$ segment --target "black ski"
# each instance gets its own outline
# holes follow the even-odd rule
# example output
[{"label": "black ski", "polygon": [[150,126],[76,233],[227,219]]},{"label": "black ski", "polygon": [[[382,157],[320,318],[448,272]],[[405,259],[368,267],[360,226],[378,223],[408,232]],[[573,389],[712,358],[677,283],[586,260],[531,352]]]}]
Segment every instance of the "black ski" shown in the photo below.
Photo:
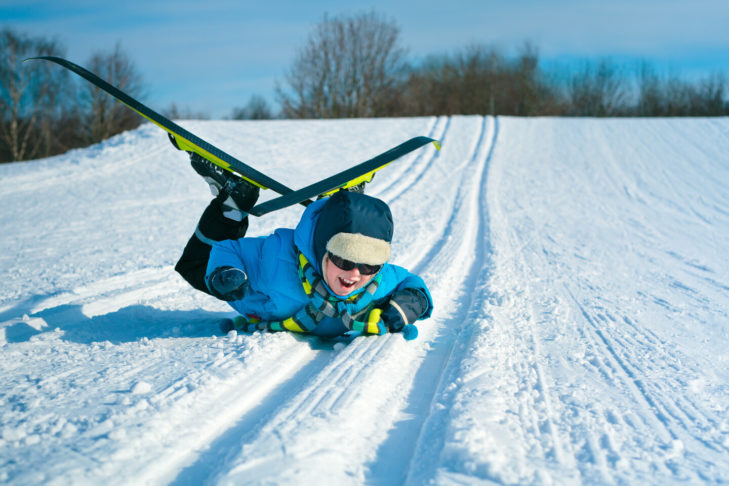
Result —
[{"label": "black ski", "polygon": [[261,216],[270,212],[290,206],[320,195],[326,194],[342,187],[348,186],[351,181],[359,179],[363,176],[374,172],[397,159],[429,143],[433,143],[439,148],[437,141],[428,137],[420,136],[411,139],[373,158],[341,172],[303,188],[259,204],[252,208],[249,213],[256,216]]},{"label": "black ski", "polygon": [[428,143],[432,142],[439,148],[437,140],[423,136],[413,138],[365,162],[301,189],[295,191],[193,134],[82,67],[65,59],[53,56],[38,56],[26,60],[46,60],[57,64],[75,73],[109,94],[140,115],[166,131],[174,145],[181,150],[194,152],[215,164],[243,178],[264,189],[269,188],[282,195],[251,208],[250,214],[258,216],[296,204],[309,205],[313,197],[327,195],[341,188],[347,188],[362,183],[370,181],[375,172],[398,158],[419,148]]}]

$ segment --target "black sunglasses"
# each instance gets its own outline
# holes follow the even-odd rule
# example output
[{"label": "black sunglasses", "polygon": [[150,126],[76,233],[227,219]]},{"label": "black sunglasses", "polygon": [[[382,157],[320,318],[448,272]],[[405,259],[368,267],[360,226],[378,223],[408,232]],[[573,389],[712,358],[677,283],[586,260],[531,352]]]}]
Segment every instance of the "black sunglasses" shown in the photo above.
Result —
[{"label": "black sunglasses", "polygon": [[327,251],[327,255],[330,261],[338,268],[345,271],[350,271],[357,267],[361,275],[372,275],[378,273],[382,266],[383,265],[372,265],[352,262],[352,261],[341,258]]}]

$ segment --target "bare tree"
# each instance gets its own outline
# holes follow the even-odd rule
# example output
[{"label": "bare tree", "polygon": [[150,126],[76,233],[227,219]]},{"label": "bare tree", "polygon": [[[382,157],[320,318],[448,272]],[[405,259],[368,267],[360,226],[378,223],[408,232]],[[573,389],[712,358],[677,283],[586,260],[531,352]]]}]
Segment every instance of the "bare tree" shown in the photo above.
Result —
[{"label": "bare tree", "polygon": [[505,69],[506,61],[502,54],[495,49],[480,45],[471,45],[450,55],[430,55],[418,66],[411,70],[403,91],[405,115],[420,115],[481,114],[494,113],[501,93],[499,87],[501,75]]},{"label": "bare tree", "polygon": [[[87,141],[91,143],[98,142],[123,131],[135,128],[141,124],[142,118],[106,93],[89,83],[84,83],[82,88],[85,112],[85,121]],[[113,51],[108,53],[100,52],[94,53],[87,63],[87,68],[111,84],[137,99],[143,96],[143,86],[141,77],[131,60],[117,43]]]},{"label": "bare tree", "polygon": [[503,89],[512,94],[509,101],[508,112],[514,115],[523,116],[532,116],[555,112],[559,110],[559,104],[557,92],[546,80],[545,74],[539,67],[539,58],[537,49],[533,44],[526,42],[515,60],[511,63],[509,81]]},{"label": "bare tree", "polygon": [[162,111],[162,114],[169,119],[178,120],[210,120],[210,115],[206,112],[201,110],[197,111],[193,110],[188,107],[179,107],[176,103],[172,103],[168,108]]},{"label": "bare tree", "polygon": [[625,78],[620,75],[617,67],[607,60],[602,60],[596,65],[586,62],[583,69],[573,75],[568,87],[568,94],[570,101],[570,114],[580,116],[597,116],[602,117],[619,115],[625,112],[625,103],[626,93]]},{"label": "bare tree", "polygon": [[726,100],[727,90],[727,82],[724,74],[716,73],[710,75],[704,79],[691,82],[681,79],[675,74],[668,76],[660,76],[647,64],[643,62],[638,75],[638,102],[635,110],[637,115],[642,116],[721,116],[729,114],[729,104]]},{"label": "bare tree", "polygon": [[638,101],[635,109],[637,116],[654,116],[662,113],[662,103],[661,84],[658,77],[648,63],[643,62],[638,71]]},{"label": "bare tree", "polygon": [[[448,114],[495,114],[498,105],[502,105],[502,98],[508,84],[505,80],[508,71],[506,58],[498,49],[478,44],[473,44],[458,52],[450,59],[446,58],[444,77],[453,86],[439,89],[441,93],[448,93],[449,103]],[[499,112],[504,112],[503,106],[499,106]]]},{"label": "bare tree", "polygon": [[68,76],[60,70],[52,69],[49,63],[35,62],[22,63],[25,58],[42,55],[63,55],[63,50],[57,41],[40,37],[33,37],[5,28],[0,31],[0,149],[2,160],[25,160],[36,157],[50,155],[55,142],[52,120],[60,114],[60,92],[68,87]]},{"label": "bare tree", "polygon": [[691,111],[693,115],[700,116],[720,116],[729,114],[729,104],[724,100],[727,93],[727,83],[725,75],[720,73],[716,73],[711,75],[696,85],[691,97]]},{"label": "bare tree", "polygon": [[259,95],[254,94],[249,99],[248,103],[242,108],[235,108],[232,113],[232,119],[237,120],[256,120],[273,119],[273,113],[266,99]]},{"label": "bare tree", "polygon": [[479,44],[474,44],[448,55],[430,56],[419,66],[411,71],[403,91],[404,105],[403,115],[466,114],[539,115],[556,108],[556,90],[545,81],[542,72],[539,68],[537,50],[528,43],[516,58],[508,58],[497,48]]},{"label": "bare tree", "polygon": [[277,89],[284,116],[296,118],[370,117],[384,114],[397,99],[397,88],[405,67],[405,50],[399,45],[399,29],[394,21],[388,20],[373,12],[330,18],[325,15],[323,21],[317,25],[304,47],[298,52],[293,65],[286,77],[289,90]]}]

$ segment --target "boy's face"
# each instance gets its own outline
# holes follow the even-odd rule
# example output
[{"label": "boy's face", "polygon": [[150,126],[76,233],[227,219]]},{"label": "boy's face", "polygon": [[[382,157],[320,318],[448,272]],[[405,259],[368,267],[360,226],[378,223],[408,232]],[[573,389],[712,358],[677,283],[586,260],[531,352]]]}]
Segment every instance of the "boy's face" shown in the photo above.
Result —
[{"label": "boy's face", "polygon": [[345,296],[363,287],[369,283],[375,275],[361,275],[358,268],[347,271],[341,269],[331,262],[327,254],[323,260],[323,266],[324,280],[332,291],[339,296]]}]

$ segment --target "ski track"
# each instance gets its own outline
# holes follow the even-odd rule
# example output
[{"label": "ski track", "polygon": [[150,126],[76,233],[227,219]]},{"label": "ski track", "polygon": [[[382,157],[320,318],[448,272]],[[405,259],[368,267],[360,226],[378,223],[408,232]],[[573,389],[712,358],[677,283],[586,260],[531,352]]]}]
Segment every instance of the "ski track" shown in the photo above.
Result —
[{"label": "ski track", "polygon": [[[718,458],[729,455],[727,402],[674,391],[714,389],[684,369],[696,359],[673,348],[663,335],[611,302],[606,289],[595,288],[589,279],[561,278],[558,272],[534,278],[536,270],[563,266],[550,226],[530,213],[527,201],[511,200],[501,181],[517,168],[493,161],[508,154],[519,123],[506,118],[507,141],[502,143],[503,120],[491,117],[436,117],[420,120],[428,135],[443,142],[441,152],[430,146],[392,165],[388,176],[375,178],[368,192],[389,202],[396,216],[395,261],[426,278],[437,305],[433,317],[419,325],[419,340],[407,343],[398,335],[357,339],[345,347],[285,334],[208,337],[221,318],[232,315],[226,306],[188,288],[169,266],[122,266],[78,285],[64,286],[65,279],[51,282],[47,292],[0,307],[0,340],[18,361],[4,360],[4,370],[11,380],[0,400],[8,409],[3,417],[0,447],[37,448],[49,457],[40,469],[25,469],[10,456],[0,456],[0,482],[10,479],[12,484],[268,484],[272,483],[391,484],[607,484],[656,481],[720,483],[729,479],[729,466]],[[667,174],[656,173],[671,188],[657,196],[645,182],[620,173],[607,179],[609,188],[639,202],[657,200],[662,211],[680,219],[689,214],[709,231],[717,218],[729,216],[710,193],[701,207]],[[98,176],[94,158],[116,157],[134,137],[125,135],[84,155],[79,165],[50,167],[50,176],[35,186],[32,170],[0,185],[3,195],[15,197],[59,184],[70,187]],[[712,299],[693,290],[696,281],[724,293],[728,282],[705,261],[668,250],[662,254],[688,268],[668,286],[706,307]],[[623,170],[614,162],[625,156],[599,132],[588,133],[598,153],[607,154],[605,172]],[[647,223],[606,206],[598,209],[617,222],[614,232],[628,236]],[[663,299],[653,287],[638,295],[678,316],[683,305]],[[49,349],[45,364],[25,373],[17,369],[38,348]],[[139,159],[121,157],[126,163],[100,168],[106,178],[139,165]],[[59,225],[52,232],[66,239],[87,227]],[[65,417],[46,411],[21,422],[27,408],[68,410]],[[155,143],[143,158],[161,157],[167,147]],[[589,383],[602,398],[608,389],[614,400],[595,400],[583,382]],[[43,389],[49,404],[24,400],[23,396],[38,396]],[[660,140],[670,146],[693,143],[689,133],[684,141]],[[144,126],[139,133],[147,145],[152,127]],[[407,232],[399,233],[397,220],[410,221]],[[47,437],[50,446],[36,445],[34,436]],[[564,338],[579,338],[580,344],[565,347]],[[77,404],[69,390],[85,391]],[[290,216],[271,217],[273,227]],[[647,133],[661,140],[660,126]],[[136,204],[130,199],[119,202],[122,209]],[[639,238],[662,237],[645,230]],[[539,156],[525,151],[522,160]],[[494,257],[494,240],[502,252]],[[428,207],[419,203],[427,193]]]},{"label": "ski track", "polygon": [[[396,163],[389,166],[387,170],[390,171],[387,178],[377,178],[378,183],[381,179],[385,179],[385,183],[374,187],[368,187],[367,192],[376,197],[393,201],[388,192],[395,188],[401,188],[405,191],[423,172],[423,164],[420,162],[427,158],[431,159],[435,156],[431,145],[408,155]],[[448,117],[433,117],[432,121],[425,135],[441,142],[444,133],[447,131]]]},{"label": "ski track", "polygon": [[[373,192],[372,195],[387,201],[391,204],[401,197],[404,193],[412,189],[415,184],[438,158],[438,151],[431,146],[427,146],[427,150],[421,150],[414,156],[414,160],[408,165],[400,164],[404,166],[401,173],[390,180],[395,181],[385,188],[377,188],[377,192]],[[439,117],[428,136],[442,143],[445,139],[451,121],[451,117]]]},{"label": "ski track", "polygon": [[[634,397],[646,429],[646,438],[655,435],[659,442],[652,446],[665,449],[667,458],[661,466],[666,468],[665,474],[671,474],[689,481],[704,481],[713,476],[709,472],[715,467],[711,462],[699,459],[691,468],[682,467],[677,460],[685,451],[706,448],[726,454],[729,450],[716,435],[723,425],[714,414],[705,409],[689,394],[674,393],[685,387],[681,373],[685,363],[691,361],[690,357],[681,355],[680,351],[668,348],[663,340],[646,328],[639,327],[626,315],[615,315],[597,302],[583,304],[569,287],[575,284],[563,282],[565,303],[571,301],[575,308],[574,314],[584,319],[587,340],[594,345],[597,352],[596,358],[600,373],[612,380],[614,385],[621,384],[626,393]],[[707,222],[696,210],[693,205],[674,184],[669,183],[673,193],[671,199],[666,201],[671,210],[688,208],[698,221]],[[607,420],[601,426],[606,432],[622,425],[619,410],[609,409],[603,413]],[[658,363],[662,367],[673,370],[660,382],[653,382],[645,377],[659,370]],[[605,448],[603,463],[612,464],[610,458],[620,458],[619,452],[614,443]],[[678,282],[675,287],[688,291],[688,295],[695,297],[691,288]],[[630,325],[631,331],[630,335],[620,331],[622,324]],[[626,235],[630,230],[623,222],[624,228],[617,229]],[[688,462],[693,463],[698,458],[690,457]],[[611,442],[601,438],[600,444]],[[709,301],[701,298],[703,306]],[[609,153],[612,147],[606,147],[605,152]],[[643,356],[652,356],[647,361]],[[605,470],[605,476],[611,478]]]},{"label": "ski track", "polygon": [[[488,219],[485,207],[485,193],[488,165],[498,137],[498,119],[484,117],[467,165],[455,169],[465,174],[459,186],[461,190],[453,210],[453,216],[445,227],[438,242],[432,245],[430,252],[414,266],[416,273],[426,272],[429,266],[449,268],[451,272],[464,276],[458,285],[467,298],[457,303],[458,311],[449,316],[440,327],[439,333],[431,344],[431,350],[425,357],[415,378],[415,384],[408,399],[410,406],[406,412],[414,417],[411,425],[398,435],[396,430],[382,447],[383,453],[373,465],[372,482],[379,484],[422,484],[434,473],[430,469],[444,445],[438,428],[449,406],[451,385],[456,378],[455,373],[470,340],[472,328],[467,324],[478,318],[484,300],[489,297],[487,292],[468,292],[473,289],[484,289],[486,279],[490,272],[488,228]],[[407,461],[395,462],[387,460],[387,450],[399,449]],[[436,293],[447,293],[446,289],[436,285],[432,290]],[[469,262],[463,267],[452,266],[452,261]],[[456,243],[460,248],[448,248]]]},{"label": "ski track", "polygon": [[[546,281],[550,295],[532,292],[534,278],[530,273],[535,269],[560,267],[560,256],[547,247],[538,247],[529,235],[538,228],[539,220],[519,222],[520,210],[512,207],[508,211],[500,207],[500,194],[495,194],[490,208],[496,219],[507,230],[508,244],[499,246],[512,249],[504,259],[511,267],[512,281],[525,283],[511,292],[520,299],[529,303],[524,309],[513,305],[513,299],[496,299],[496,322],[507,321],[509,326],[520,329],[521,345],[509,347],[510,351],[525,350],[516,360],[523,369],[516,376],[529,377],[529,366],[534,371],[528,383],[533,392],[525,395],[529,400],[519,409],[528,412],[518,414],[522,439],[542,449],[535,455],[550,460],[541,469],[532,472],[522,467],[495,468],[496,462],[483,464],[482,477],[507,482],[623,482],[627,470],[642,481],[652,482],[656,474],[676,480],[694,482],[713,481],[725,474],[714,461],[705,459],[705,454],[687,453],[704,449],[726,454],[727,441],[721,438],[726,429],[726,423],[693,399],[693,395],[674,392],[687,387],[682,371],[691,359],[672,349],[646,327],[639,327],[626,315],[614,315],[596,299],[584,300],[574,289],[580,279]],[[614,404],[588,400],[583,391],[560,379],[560,361],[579,363],[588,375],[595,374],[592,383],[604,382],[616,396],[625,397]],[[584,353],[563,356],[555,355],[553,349],[560,339],[560,328],[573,319],[583,324],[576,327],[585,349]],[[654,464],[633,469],[633,458],[624,454],[625,450],[658,451]],[[498,314],[511,307],[518,313],[500,319]],[[624,223],[612,231],[625,234],[631,231]],[[603,290],[589,287],[587,295],[600,295]],[[490,182],[493,187],[500,187],[500,180],[494,176]],[[653,374],[665,377],[656,383],[650,379]],[[614,179],[631,179],[626,175],[617,173]],[[601,139],[597,134],[590,138],[593,144]],[[630,326],[630,333],[621,331],[622,325]],[[537,227],[525,230],[524,222]],[[610,153],[610,147],[601,147],[604,153]],[[616,213],[612,207],[606,207],[604,211]],[[498,281],[493,287],[506,287]],[[625,410],[626,403],[630,403],[630,410]]]}]

